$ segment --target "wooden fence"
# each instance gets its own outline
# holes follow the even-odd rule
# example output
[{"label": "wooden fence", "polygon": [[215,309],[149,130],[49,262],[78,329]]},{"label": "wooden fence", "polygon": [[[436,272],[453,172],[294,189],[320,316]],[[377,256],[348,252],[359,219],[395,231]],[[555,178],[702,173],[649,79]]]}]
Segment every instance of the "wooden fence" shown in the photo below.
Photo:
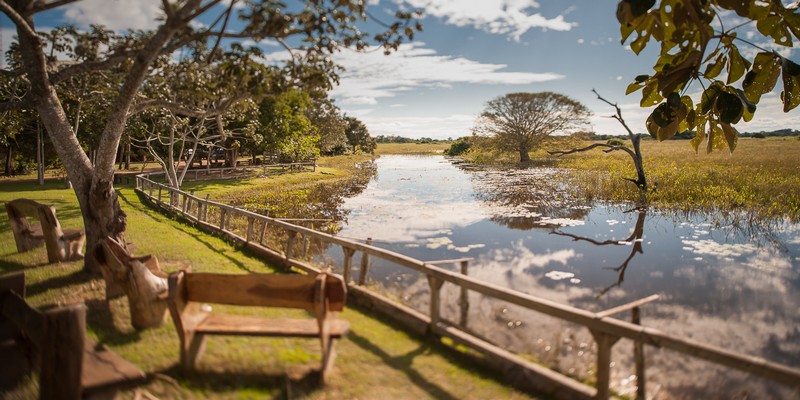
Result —
[{"label": "wooden fence", "polygon": [[[364,243],[342,238],[199,197],[155,182],[140,174],[137,178],[136,189],[156,205],[176,213],[206,229],[220,233],[261,255],[288,266],[311,272],[320,271],[305,260],[311,241],[341,247],[344,255],[342,269],[349,291],[357,301],[398,320],[414,331],[447,338],[478,351],[491,366],[512,377],[513,383],[560,398],[607,399],[611,394],[609,387],[612,347],[622,338],[633,340],[639,390],[637,397],[644,397],[644,361],[640,351],[644,345],[667,349],[751,374],[800,390],[800,370],[755,357],[681,338],[638,324],[638,306],[655,299],[651,297],[603,312],[591,312],[502,287],[435,266],[440,262],[425,262]],[[440,318],[440,289],[445,282],[458,286],[464,299],[468,290],[588,328],[598,347],[596,365],[596,388],[590,387],[542,366],[529,361],[472,334]],[[426,275],[430,289],[430,309],[426,315],[365,288],[371,256]],[[629,309],[633,310],[634,322],[623,321],[610,315]],[[353,282],[355,253],[361,253],[358,279]],[[445,260],[458,263],[465,269],[467,260]]]}]

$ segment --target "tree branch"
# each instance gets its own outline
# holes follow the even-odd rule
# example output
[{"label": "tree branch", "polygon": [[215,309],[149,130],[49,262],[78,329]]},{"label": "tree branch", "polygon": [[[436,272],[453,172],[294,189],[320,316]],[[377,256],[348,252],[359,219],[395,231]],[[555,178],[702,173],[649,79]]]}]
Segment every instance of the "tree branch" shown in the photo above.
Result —
[{"label": "tree branch", "polygon": [[32,109],[34,106],[34,104],[26,99],[16,101],[12,101],[0,102],[0,112],[21,110],[28,109]]},{"label": "tree branch", "polygon": [[117,53],[106,59],[106,60],[94,62],[85,62],[77,64],[73,64],[55,73],[51,74],[50,83],[54,85],[64,81],[76,75],[88,72],[104,70],[119,64],[129,59],[139,51],[137,50],[132,50],[119,53]]},{"label": "tree branch", "polygon": [[80,0],[57,0],[50,2],[40,1],[36,1],[33,6],[31,10],[32,13],[38,13],[43,11],[47,11],[53,9],[69,4],[79,1]]},{"label": "tree branch", "polygon": [[38,36],[32,26],[30,26],[24,16],[20,14],[5,1],[0,1],[0,11],[7,15],[17,27],[18,30],[20,30],[26,34],[38,38]]}]

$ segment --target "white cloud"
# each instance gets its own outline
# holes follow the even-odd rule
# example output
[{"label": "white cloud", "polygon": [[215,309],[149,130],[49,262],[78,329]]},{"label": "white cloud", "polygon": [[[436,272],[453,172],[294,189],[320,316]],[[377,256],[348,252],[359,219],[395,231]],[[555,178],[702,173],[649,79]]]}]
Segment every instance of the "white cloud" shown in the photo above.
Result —
[{"label": "white cloud", "polygon": [[70,22],[82,25],[98,24],[117,31],[131,29],[152,29],[158,26],[157,17],[162,15],[160,8],[161,2],[157,0],[140,0],[134,1],[130,0],[120,1],[96,0],[87,0],[73,3],[65,7],[65,19]]},{"label": "white cloud", "polygon": [[416,8],[424,8],[426,15],[441,18],[444,22],[461,27],[470,26],[495,34],[509,35],[513,40],[518,41],[522,35],[532,29],[538,28],[546,30],[569,31],[578,24],[565,21],[564,16],[573,10],[569,8],[555,18],[548,18],[538,13],[532,12],[541,6],[533,0],[395,0],[398,4],[407,5]]},{"label": "white cloud", "polygon": [[377,100],[374,97],[362,96],[360,97],[347,97],[342,100],[340,104],[351,105],[373,105],[377,104]]},{"label": "white cloud", "polygon": [[429,117],[385,117],[373,115],[369,110],[348,110],[347,113],[356,117],[367,125],[372,136],[383,135],[394,135],[412,138],[428,137],[444,139],[450,137],[469,136],[476,116],[463,114]]},{"label": "white cloud", "polygon": [[555,73],[511,72],[505,70],[507,65],[483,63],[460,57],[439,55],[436,50],[424,47],[424,43],[416,42],[400,46],[397,52],[385,57],[381,52],[359,53],[347,50],[334,56],[334,61],[345,68],[346,72],[341,74],[340,85],[333,90],[332,95],[337,98],[344,104],[353,104],[351,99],[356,99],[364,105],[367,98],[375,99],[392,97],[401,92],[417,89],[421,87],[439,87],[448,88],[456,84],[491,84],[522,85],[561,79],[565,76]]}]

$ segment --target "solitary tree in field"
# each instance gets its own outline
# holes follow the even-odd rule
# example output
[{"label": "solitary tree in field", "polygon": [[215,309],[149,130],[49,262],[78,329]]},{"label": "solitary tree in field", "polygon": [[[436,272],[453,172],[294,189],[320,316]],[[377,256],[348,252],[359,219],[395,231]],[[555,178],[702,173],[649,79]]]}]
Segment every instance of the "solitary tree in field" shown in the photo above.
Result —
[{"label": "solitary tree in field", "polygon": [[[271,39],[285,46],[294,56],[290,65],[314,65],[322,73],[308,78],[334,81],[335,71],[330,55],[345,46],[363,50],[372,42],[390,52],[421,28],[413,23],[412,13],[400,12],[384,32],[371,35],[357,25],[367,17],[366,1],[308,0],[293,2],[224,0],[162,0],[158,26],[154,31],[132,33],[118,38],[98,50],[96,57],[68,63],[60,62],[48,48],[34,17],[39,13],[61,9],[80,0],[0,0],[0,10],[16,27],[20,60],[19,67],[2,70],[2,74],[22,78],[27,84],[27,92],[22,97],[0,100],[0,111],[35,108],[55,147],[71,181],[81,208],[87,237],[87,245],[91,250],[100,239],[109,236],[123,244],[127,221],[112,185],[118,145],[131,112],[139,101],[140,88],[156,69],[176,51],[195,43],[207,43],[212,46],[211,55],[223,40]],[[99,137],[94,164],[87,156],[76,137],[70,115],[66,113],[59,84],[82,75],[109,72],[120,73],[121,80],[105,100],[108,104]],[[92,260],[87,258],[86,269],[95,270]],[[153,107],[166,107],[166,103],[152,103]],[[230,24],[231,18],[240,22],[236,27]],[[211,24],[197,22],[202,17]]]},{"label": "solitary tree in field", "polygon": [[[617,17],[621,26],[622,44],[630,39],[630,47],[638,55],[652,39],[661,44],[660,52],[651,75],[640,75],[628,86],[627,93],[642,90],[641,107],[656,107],[647,120],[647,130],[655,139],[666,140],[683,131],[692,130],[697,134],[691,142],[696,151],[705,139],[708,153],[717,148],[735,149],[738,137],[734,124],[752,119],[762,95],[771,92],[782,75],[783,87],[781,97],[784,113],[800,105],[800,65],[781,55],[777,49],[793,47],[793,39],[800,39],[800,2],[785,7],[781,0],[627,0],[618,2]],[[741,30],[754,25],[758,32],[754,36],[741,34]],[[702,92],[700,96],[693,99],[690,95],[691,91]]]},{"label": "solitary tree in field", "polygon": [[566,96],[550,92],[539,93],[511,93],[496,98],[488,102],[485,109],[478,119],[473,129],[474,134],[491,137],[497,147],[504,151],[513,151],[518,152],[521,164],[530,161],[529,152],[536,148],[552,135],[559,133],[568,133],[589,123],[588,119],[590,112],[583,104]]}]

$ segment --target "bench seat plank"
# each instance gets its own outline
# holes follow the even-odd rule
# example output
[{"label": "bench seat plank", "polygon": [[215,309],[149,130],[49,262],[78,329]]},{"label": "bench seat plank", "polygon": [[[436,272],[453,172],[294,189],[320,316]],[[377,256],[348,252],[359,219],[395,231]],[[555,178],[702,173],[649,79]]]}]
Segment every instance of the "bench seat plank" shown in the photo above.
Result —
[{"label": "bench seat plank", "polygon": [[133,364],[111,351],[101,344],[94,344],[87,340],[84,347],[81,381],[84,396],[94,392],[102,391],[106,389],[116,387],[123,383],[133,385],[143,382],[146,377],[145,373]]},{"label": "bench seat plank", "polygon": [[[267,319],[258,317],[216,314],[210,314],[195,328],[195,332],[203,334],[260,336],[318,337],[320,333],[317,321],[313,319],[291,319],[287,318],[277,319]],[[349,321],[335,319],[328,321],[331,337],[338,338],[346,334],[349,329]]]}]

